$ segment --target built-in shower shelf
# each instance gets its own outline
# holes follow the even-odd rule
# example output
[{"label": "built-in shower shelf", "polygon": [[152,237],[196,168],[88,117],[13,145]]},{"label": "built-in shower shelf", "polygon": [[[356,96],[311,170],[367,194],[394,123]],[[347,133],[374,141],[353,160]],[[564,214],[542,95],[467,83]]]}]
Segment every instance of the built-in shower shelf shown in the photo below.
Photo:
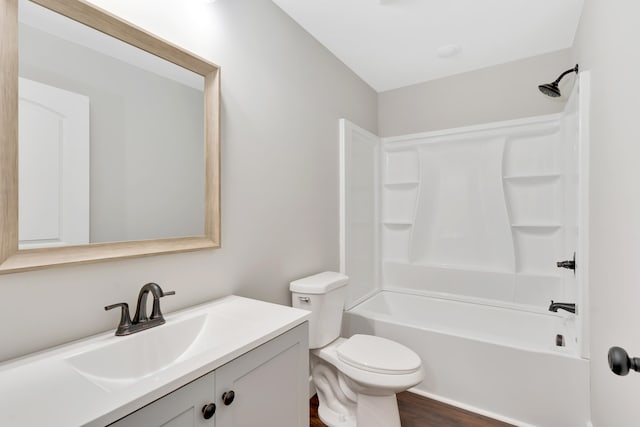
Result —
[{"label": "built-in shower shelf", "polygon": [[384,186],[388,188],[396,188],[400,189],[407,188],[412,188],[416,187],[419,183],[416,181],[409,181],[405,182],[395,182],[385,183]]},{"label": "built-in shower shelf", "polygon": [[412,221],[392,220],[386,220],[382,222],[384,223],[383,224],[388,227],[400,227],[404,228],[405,227],[409,227],[413,225]]},{"label": "built-in shower shelf", "polygon": [[514,181],[528,181],[532,182],[543,181],[550,181],[554,180],[559,179],[562,175],[558,173],[548,173],[546,174],[537,174],[517,175],[513,175],[503,176],[503,180]]},{"label": "built-in shower shelf", "polygon": [[517,229],[521,229],[542,230],[546,230],[553,231],[559,229],[563,227],[561,224],[527,224],[521,223],[523,224],[512,224],[511,227]]}]

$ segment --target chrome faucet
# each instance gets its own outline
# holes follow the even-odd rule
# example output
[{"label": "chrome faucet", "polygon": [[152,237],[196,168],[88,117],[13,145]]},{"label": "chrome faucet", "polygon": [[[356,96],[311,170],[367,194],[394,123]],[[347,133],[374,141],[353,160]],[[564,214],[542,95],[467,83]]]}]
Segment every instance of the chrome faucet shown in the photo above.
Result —
[{"label": "chrome faucet", "polygon": [[[174,295],[175,291],[164,292],[158,284],[154,283],[147,283],[141,288],[138,297],[136,312],[132,321],[129,312],[129,307],[127,303],[119,303],[111,305],[105,307],[105,310],[110,310],[119,307],[122,309],[120,322],[116,330],[115,336],[124,336],[164,324],[165,320],[160,309],[160,298],[170,295]],[[147,304],[147,297],[150,292],[154,299],[151,317],[147,316],[146,308]]]},{"label": "chrome faucet", "polygon": [[554,302],[552,299],[549,307],[549,311],[553,312],[557,312],[559,308],[560,309],[570,312],[575,314],[576,310],[576,304],[574,303],[562,303]]}]

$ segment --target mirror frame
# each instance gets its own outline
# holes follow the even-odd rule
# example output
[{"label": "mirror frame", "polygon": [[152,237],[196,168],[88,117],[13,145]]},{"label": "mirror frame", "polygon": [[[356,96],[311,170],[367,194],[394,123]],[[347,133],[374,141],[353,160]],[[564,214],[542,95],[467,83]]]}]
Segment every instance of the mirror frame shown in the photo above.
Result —
[{"label": "mirror frame", "polygon": [[82,0],[29,0],[37,4],[203,76],[205,80],[204,94],[205,228],[204,236],[92,244],[51,248],[19,250],[18,245],[18,0],[0,0],[0,235],[0,274],[32,270],[54,266],[89,263],[101,261],[214,248],[220,248],[220,67]]}]

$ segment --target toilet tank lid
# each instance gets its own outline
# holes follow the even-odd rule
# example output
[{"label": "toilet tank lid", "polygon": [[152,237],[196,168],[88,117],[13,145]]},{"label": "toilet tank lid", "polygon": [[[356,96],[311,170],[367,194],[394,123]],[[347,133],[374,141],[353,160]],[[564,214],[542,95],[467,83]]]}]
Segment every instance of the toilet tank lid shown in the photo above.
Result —
[{"label": "toilet tank lid", "polygon": [[299,293],[316,294],[323,294],[335,289],[346,285],[348,281],[348,277],[346,275],[336,272],[327,271],[320,273],[293,281],[290,284],[290,291]]}]

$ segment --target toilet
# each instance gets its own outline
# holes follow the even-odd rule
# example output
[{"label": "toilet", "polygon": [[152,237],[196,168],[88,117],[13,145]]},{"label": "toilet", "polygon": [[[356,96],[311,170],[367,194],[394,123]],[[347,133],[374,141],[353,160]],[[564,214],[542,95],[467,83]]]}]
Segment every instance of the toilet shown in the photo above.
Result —
[{"label": "toilet", "polygon": [[319,403],[318,413],[321,420],[330,427],[400,427],[396,394],[420,383],[423,378],[422,362],[417,354],[403,345],[384,338],[368,335],[355,335],[350,338],[340,338],[343,309],[348,276],[335,272],[325,272],[290,282],[293,307],[310,310],[309,333],[310,360],[312,381],[318,393]]}]

